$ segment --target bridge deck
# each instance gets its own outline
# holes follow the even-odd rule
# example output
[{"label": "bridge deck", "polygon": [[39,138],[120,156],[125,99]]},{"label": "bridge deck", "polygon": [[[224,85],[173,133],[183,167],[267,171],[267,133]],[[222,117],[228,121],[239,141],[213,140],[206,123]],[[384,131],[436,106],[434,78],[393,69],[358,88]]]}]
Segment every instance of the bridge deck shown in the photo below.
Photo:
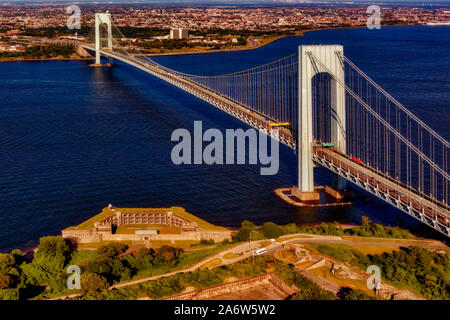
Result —
[{"label": "bridge deck", "polygon": [[[157,77],[175,85],[208,102],[237,118],[245,122],[251,126],[264,131],[272,137],[295,150],[296,148],[296,140],[291,130],[283,127],[277,128],[277,134],[274,134],[270,124],[276,121],[258,113],[209,89],[187,79],[181,76],[150,64],[140,59],[127,57],[109,50],[101,49],[100,53],[105,56],[110,56],[113,58],[134,66],[141,70],[149,73]],[[94,47],[87,45],[83,45],[84,48],[92,51],[96,51]]]},{"label": "bridge deck", "polygon": [[444,228],[448,231],[450,224],[450,220],[449,207],[442,203],[434,200],[414,189],[409,188],[400,182],[366,165],[357,163],[345,156],[329,148],[316,147],[314,150],[316,161],[322,164],[327,161],[327,166],[333,166],[332,170],[347,178],[349,180],[356,183],[385,200],[395,205],[404,211],[412,215],[419,214],[415,217],[423,221],[425,219],[431,220],[428,224],[432,223],[433,227],[437,227],[435,223],[439,224],[440,229]]},{"label": "bridge deck", "polygon": [[[450,213],[448,206],[406,186],[401,182],[385,175],[367,165],[355,163],[346,156],[338,153],[329,148],[314,147],[313,161],[324,166],[386,201],[444,234],[450,237]],[[277,140],[296,150],[296,134],[286,128],[279,128],[278,134],[274,134],[270,125],[274,121],[232,100],[181,76],[136,58],[130,58],[109,50],[100,50],[100,54],[117,59],[138,68],[170,83],[206,101],[250,125],[265,132]],[[82,45],[86,49],[95,51],[94,47],[87,45]]]}]

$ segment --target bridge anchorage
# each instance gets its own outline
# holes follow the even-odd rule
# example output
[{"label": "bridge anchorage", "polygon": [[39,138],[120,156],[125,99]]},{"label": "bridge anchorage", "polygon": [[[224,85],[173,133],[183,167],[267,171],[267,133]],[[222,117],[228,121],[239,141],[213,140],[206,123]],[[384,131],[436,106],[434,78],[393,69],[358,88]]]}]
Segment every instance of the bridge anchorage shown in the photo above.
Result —
[{"label": "bridge anchorage", "polygon": [[[110,14],[96,14],[95,36],[81,45],[96,55],[96,64],[100,64],[100,55],[117,60],[137,68],[188,92],[270,136],[298,152],[298,183],[296,187],[275,190],[283,199],[295,205],[316,205],[319,200],[318,190],[323,189],[336,199],[335,203],[345,204],[343,191],[348,183],[364,190],[445,235],[450,237],[449,174],[450,143],[443,138],[377,84],[344,55],[342,45],[299,46],[298,52],[272,62],[242,71],[218,75],[197,75],[180,72],[161,65],[136,49],[112,22]],[[333,188],[314,186],[314,166],[323,166],[339,177]]]}]

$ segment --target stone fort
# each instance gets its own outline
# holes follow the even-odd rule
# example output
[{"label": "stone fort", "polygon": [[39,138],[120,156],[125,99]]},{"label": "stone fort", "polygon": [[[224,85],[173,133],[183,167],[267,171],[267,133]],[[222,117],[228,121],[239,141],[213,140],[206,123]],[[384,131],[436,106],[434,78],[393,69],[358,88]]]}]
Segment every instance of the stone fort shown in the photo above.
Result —
[{"label": "stone fort", "polygon": [[[78,226],[69,228],[62,230],[62,236],[76,243],[93,243],[105,241],[140,241],[163,240],[167,241],[186,240],[198,241],[205,240],[212,240],[215,242],[220,242],[226,240],[231,240],[231,230],[223,227],[215,226],[199,218],[188,213],[182,208],[178,207],[164,208],[138,208],[134,209],[128,208],[116,208],[110,205],[102,211],[102,213],[82,223]],[[130,226],[133,225],[149,225],[173,227],[178,229],[179,233],[160,234],[157,229],[135,230],[135,233],[117,233],[113,232],[122,226]]]}]

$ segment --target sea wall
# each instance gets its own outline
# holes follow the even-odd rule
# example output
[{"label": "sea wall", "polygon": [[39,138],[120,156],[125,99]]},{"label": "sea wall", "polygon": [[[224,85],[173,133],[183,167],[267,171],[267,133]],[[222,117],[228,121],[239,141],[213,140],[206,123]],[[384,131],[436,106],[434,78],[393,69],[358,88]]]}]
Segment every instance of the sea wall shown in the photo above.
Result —
[{"label": "sea wall", "polygon": [[114,234],[106,232],[99,232],[94,230],[63,230],[62,235],[63,237],[71,240],[76,243],[92,243],[104,241],[170,241],[189,240],[193,241],[208,240],[212,240],[215,242],[220,242],[226,240],[231,240],[231,230],[212,231],[199,229],[196,231],[192,231],[182,232],[178,234]]}]

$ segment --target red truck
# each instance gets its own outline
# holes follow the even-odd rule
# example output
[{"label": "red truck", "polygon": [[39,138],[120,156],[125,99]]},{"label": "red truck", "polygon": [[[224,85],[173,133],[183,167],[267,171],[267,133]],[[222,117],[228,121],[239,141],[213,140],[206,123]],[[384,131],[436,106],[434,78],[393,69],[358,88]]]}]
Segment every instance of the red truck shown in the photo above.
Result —
[{"label": "red truck", "polygon": [[363,162],[359,159],[355,157],[351,157],[351,160],[359,164],[363,164]]}]

